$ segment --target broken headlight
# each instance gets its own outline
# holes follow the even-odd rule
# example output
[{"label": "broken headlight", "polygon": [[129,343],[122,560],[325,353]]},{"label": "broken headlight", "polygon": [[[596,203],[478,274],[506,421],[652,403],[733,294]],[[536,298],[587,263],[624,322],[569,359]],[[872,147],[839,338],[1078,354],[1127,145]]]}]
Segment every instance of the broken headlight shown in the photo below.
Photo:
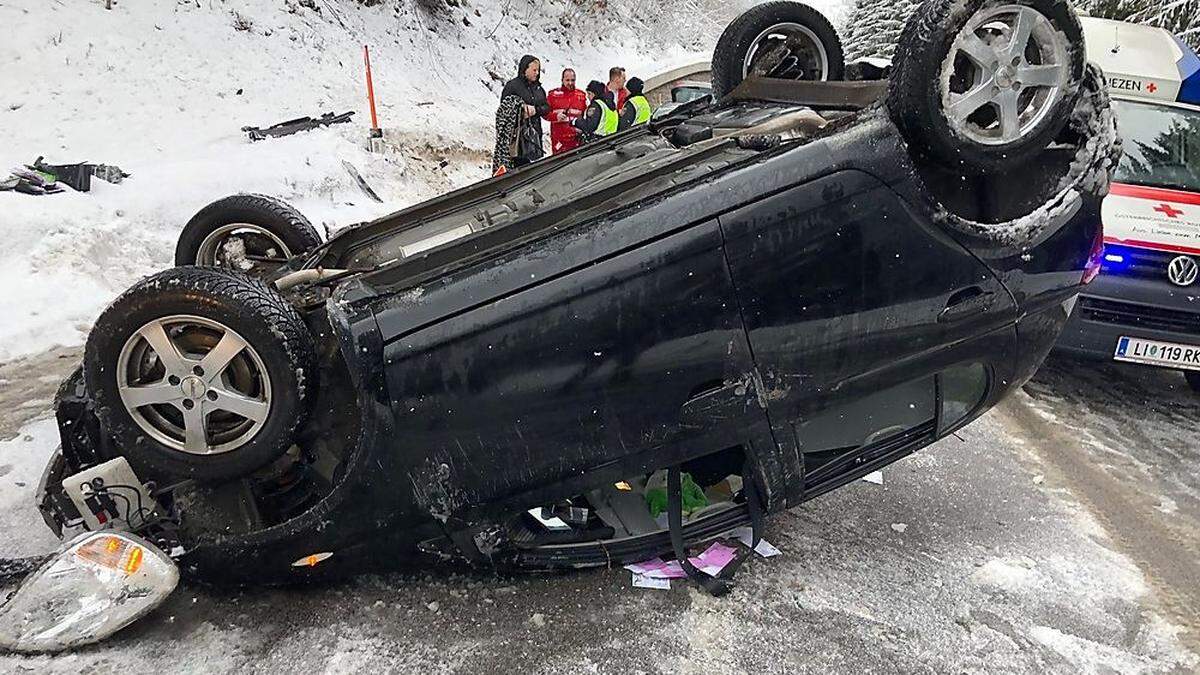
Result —
[{"label": "broken headlight", "polygon": [[153,610],[174,590],[179,578],[177,566],[166,554],[135,536],[120,531],[87,532],[68,544],[26,579],[8,601],[0,607],[0,649],[21,652],[55,652],[102,640]]}]

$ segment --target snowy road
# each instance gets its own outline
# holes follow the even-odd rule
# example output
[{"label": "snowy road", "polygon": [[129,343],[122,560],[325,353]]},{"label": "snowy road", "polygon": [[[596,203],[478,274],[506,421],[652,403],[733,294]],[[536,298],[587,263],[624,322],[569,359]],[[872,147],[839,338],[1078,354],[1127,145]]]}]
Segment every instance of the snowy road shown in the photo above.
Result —
[{"label": "snowy road", "polygon": [[[1196,615],[1199,454],[1195,428],[1200,405],[1177,374],[1111,366],[1096,370],[1054,360],[1020,395],[959,434],[886,470],[884,486],[861,482],[769,520],[768,537],[785,555],[749,564],[730,598],[711,599],[678,582],[671,591],[633,589],[624,570],[509,579],[451,572],[366,577],[319,588],[234,592],[182,587],[160,611],[103,646],[56,658],[0,658],[0,672],[159,670],[179,672],[408,670],[569,672],[686,671],[778,672],[832,668],[857,672],[1183,672],[1198,668]],[[0,535],[29,552],[51,541],[27,500],[41,456],[53,443],[53,424],[35,421],[0,446]],[[29,386],[29,401],[42,400],[72,359],[50,353],[20,366],[40,373]],[[43,404],[29,405],[20,415],[27,420],[49,415]],[[0,377],[12,378],[15,368],[0,367]]]}]

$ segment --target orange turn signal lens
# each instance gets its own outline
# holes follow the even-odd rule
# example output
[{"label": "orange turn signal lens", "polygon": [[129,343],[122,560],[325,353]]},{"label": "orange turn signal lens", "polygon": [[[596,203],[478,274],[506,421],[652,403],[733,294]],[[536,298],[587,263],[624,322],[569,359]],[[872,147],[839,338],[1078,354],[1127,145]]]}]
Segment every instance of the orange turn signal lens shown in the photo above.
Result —
[{"label": "orange turn signal lens", "polygon": [[333,556],[333,552],[320,552],[307,555],[291,563],[293,567],[314,567],[319,563]]},{"label": "orange turn signal lens", "polygon": [[127,576],[134,574],[140,567],[143,561],[144,552],[140,546],[115,536],[103,536],[87,542],[81,546],[75,551],[75,555],[82,560],[106,568],[123,573]]}]

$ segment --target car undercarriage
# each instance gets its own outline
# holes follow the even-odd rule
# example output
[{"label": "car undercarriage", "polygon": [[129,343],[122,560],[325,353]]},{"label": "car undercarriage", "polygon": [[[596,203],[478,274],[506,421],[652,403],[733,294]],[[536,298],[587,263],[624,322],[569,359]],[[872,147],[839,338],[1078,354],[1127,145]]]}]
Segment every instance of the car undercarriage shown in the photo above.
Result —
[{"label": "car undercarriage", "polygon": [[[926,35],[911,29],[890,82],[829,82],[756,77],[748,59],[743,79],[641,126],[311,243],[303,216],[272,198],[244,194],[213,204],[184,229],[175,267],[142,281],[116,300],[95,323],[82,367],[63,385],[56,402],[62,445],[42,480],[38,502],[48,525],[61,536],[114,526],[135,532],[176,560],[184,576],[218,583],[290,583],[436,560],[532,570],[617,565],[665,554],[687,561],[686,550],[748,526],[755,547],[766,515],[795,507],[915,452],[974,420],[1029,378],[1052,346],[1095,262],[1100,240],[1099,208],[1115,158],[1113,124],[1099,71],[1067,57],[1074,45],[1037,46],[1056,34],[1036,31],[1016,46],[1016,26],[996,29],[995,3],[976,2],[992,22],[981,28],[968,16],[918,16],[950,29],[939,52],[960,48],[960,31],[986,41],[987,53],[1060,75],[1025,101],[1028,133],[1010,138],[1003,118],[983,118],[996,140],[981,142],[920,122],[943,105],[900,85],[918,69],[959,66],[924,56]],[[220,266],[212,236],[244,232],[234,268]],[[716,595],[730,584],[684,566],[692,578]],[[1070,23],[1073,15],[1051,12],[1040,20]]]}]

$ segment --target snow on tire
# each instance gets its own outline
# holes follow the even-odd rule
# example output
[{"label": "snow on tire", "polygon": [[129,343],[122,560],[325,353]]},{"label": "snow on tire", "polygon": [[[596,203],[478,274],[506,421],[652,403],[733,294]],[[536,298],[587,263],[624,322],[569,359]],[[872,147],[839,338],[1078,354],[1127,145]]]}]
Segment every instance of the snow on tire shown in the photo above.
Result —
[{"label": "snow on tire", "polygon": [[921,5],[906,24],[897,47],[888,96],[890,114],[916,154],[974,173],[996,173],[1017,167],[1047,147],[1065,125],[1077,99],[1084,71],[1085,57],[1081,26],[1068,0],[930,0]]},{"label": "snow on tire", "polygon": [[98,318],[86,344],[84,363],[86,380],[95,397],[98,416],[118,451],[146,478],[191,478],[215,482],[247,475],[279,457],[289,449],[306,415],[308,394],[317,370],[315,350],[301,315],[273,288],[244,274],[214,267],[177,267],[146,278],[117,298]]},{"label": "snow on tire", "polygon": [[712,60],[712,79],[714,95],[718,98],[728,93],[750,75],[791,79],[820,80],[841,80],[844,76],[844,57],[842,45],[835,30],[826,18],[813,8],[798,2],[776,1],[758,5],[745,12],[730,23],[718,40]]},{"label": "snow on tire", "polygon": [[271,196],[256,194],[239,194],[218,200],[201,209],[185,226],[177,242],[175,257],[175,265],[218,266],[260,276],[275,270],[291,257],[311,250],[321,243],[319,235],[310,222],[292,206]]}]

